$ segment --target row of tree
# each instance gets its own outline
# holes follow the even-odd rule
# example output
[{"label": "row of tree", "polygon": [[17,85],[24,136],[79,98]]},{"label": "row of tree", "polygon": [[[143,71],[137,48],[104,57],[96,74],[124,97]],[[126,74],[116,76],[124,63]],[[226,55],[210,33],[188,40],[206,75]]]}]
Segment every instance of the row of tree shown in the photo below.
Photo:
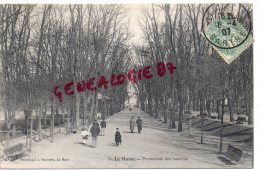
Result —
[{"label": "row of tree", "polygon": [[[77,127],[83,122],[84,124],[86,120],[93,121],[96,117],[99,101],[108,108],[102,109],[105,115],[108,111],[112,114],[122,109],[127,95],[127,84],[105,90],[100,88],[93,92],[80,93],[76,93],[72,96],[64,98],[62,104],[53,94],[53,88],[58,84],[62,90],[66,82],[79,82],[95,76],[97,80],[100,75],[109,76],[113,74],[124,73],[126,72],[131,61],[128,43],[130,36],[128,29],[128,22],[125,16],[125,12],[121,5],[42,5],[2,4],[0,8],[0,80],[1,102],[5,116],[5,121],[7,128],[7,139],[11,130],[15,131],[15,116],[18,111],[24,111],[26,116],[32,109],[36,112],[39,122],[38,128],[40,132],[42,115],[47,110],[51,109],[51,137],[53,137],[54,117],[55,111],[58,109],[67,114],[68,121]],[[82,121],[80,120],[80,108],[82,108],[83,116]],[[98,93],[104,96],[101,101],[98,98]]]},{"label": "row of tree", "polygon": [[[135,47],[135,51],[137,56],[137,63],[136,67],[155,64],[160,61],[166,62],[171,60],[176,66],[176,70],[174,76],[170,75],[156,79],[137,82],[135,86],[139,101],[142,110],[144,110],[157,118],[163,115],[165,124],[170,119],[170,128],[175,128],[175,121],[178,121],[178,131],[182,131],[183,116],[185,111],[199,111],[201,115],[207,114],[210,117],[212,112],[218,113],[219,120],[222,114],[229,113],[231,122],[234,122],[234,114],[248,115],[248,124],[253,124],[253,47],[251,46],[246,50],[234,61],[229,65],[223,60],[206,39],[201,32],[201,26],[203,15],[208,5],[197,4],[177,5],[163,4],[165,5],[157,5],[153,4],[143,9],[143,19],[140,23],[144,36],[144,44]],[[247,14],[240,5],[239,11],[236,17],[238,21],[242,21],[248,25],[250,24],[245,18]],[[247,10],[252,16],[252,5],[243,4]]]}]

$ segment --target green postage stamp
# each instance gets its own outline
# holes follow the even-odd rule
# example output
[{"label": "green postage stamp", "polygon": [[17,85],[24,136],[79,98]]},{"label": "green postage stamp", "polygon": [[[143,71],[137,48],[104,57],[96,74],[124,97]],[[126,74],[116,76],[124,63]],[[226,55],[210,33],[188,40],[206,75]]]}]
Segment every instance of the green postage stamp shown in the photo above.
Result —
[{"label": "green postage stamp", "polygon": [[[216,19],[211,22],[205,27],[203,27],[203,32],[207,40],[212,44],[215,49],[225,61],[229,64],[233,61],[244,51],[253,43],[253,38],[251,34],[250,36],[251,28],[250,26],[246,29],[236,18],[234,14],[234,9],[227,6],[226,9],[215,10],[213,10],[215,14],[215,16],[217,15]],[[213,9],[215,5],[211,5],[206,12],[210,12],[211,8]],[[251,20],[250,15],[247,15],[247,17],[251,23]],[[240,4],[240,9],[245,7],[241,6]],[[205,14],[203,19],[204,19],[206,15]]]}]

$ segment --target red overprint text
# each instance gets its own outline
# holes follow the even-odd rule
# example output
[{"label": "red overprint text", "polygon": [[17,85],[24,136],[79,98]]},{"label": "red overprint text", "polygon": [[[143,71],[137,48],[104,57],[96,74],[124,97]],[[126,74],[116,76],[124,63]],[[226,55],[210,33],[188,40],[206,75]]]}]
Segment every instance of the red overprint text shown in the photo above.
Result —
[{"label": "red overprint text", "polygon": [[132,83],[134,84],[143,79],[150,79],[155,77],[156,76],[151,73],[153,73],[152,69],[154,68],[157,71],[153,72],[159,77],[164,77],[167,73],[172,74],[173,74],[176,69],[176,66],[171,62],[167,62],[166,64],[163,62],[159,62],[155,67],[147,66],[141,69],[136,70],[134,69],[129,69],[127,73],[127,75],[123,74],[112,74],[109,79],[102,75],[97,79],[94,77],[92,77],[86,80],[82,80],[81,82],[69,82],[65,84],[63,89],[61,90],[60,86],[56,85],[53,89],[53,93],[57,98],[59,102],[62,102],[62,98],[64,93],[66,96],[71,96],[77,92],[83,92],[83,93],[87,91],[93,92],[94,91],[98,88],[102,88],[107,89],[109,86],[112,87],[124,84],[127,80],[127,79]]}]

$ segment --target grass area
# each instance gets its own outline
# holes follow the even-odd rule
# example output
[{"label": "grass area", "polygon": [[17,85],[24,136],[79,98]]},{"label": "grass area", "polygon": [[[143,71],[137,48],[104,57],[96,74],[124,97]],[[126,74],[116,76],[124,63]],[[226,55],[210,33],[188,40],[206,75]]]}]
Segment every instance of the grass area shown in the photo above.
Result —
[{"label": "grass area", "polygon": [[[253,127],[243,125],[224,122],[223,125],[223,137],[226,137],[233,140],[234,141],[238,142],[242,142],[249,146],[252,146],[253,144]],[[204,131],[211,133],[212,135],[219,136],[221,135],[221,122],[217,120],[207,119],[203,121],[204,127]],[[201,129],[202,125],[201,118],[197,118],[192,121],[192,125],[193,127]]]}]

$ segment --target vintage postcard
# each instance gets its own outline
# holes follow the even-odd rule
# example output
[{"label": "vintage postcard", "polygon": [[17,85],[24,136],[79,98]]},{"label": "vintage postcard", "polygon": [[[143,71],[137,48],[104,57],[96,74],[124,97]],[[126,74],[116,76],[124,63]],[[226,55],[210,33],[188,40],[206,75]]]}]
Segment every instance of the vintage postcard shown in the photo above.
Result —
[{"label": "vintage postcard", "polygon": [[253,48],[255,40],[254,35],[254,10],[260,10],[255,8],[254,3],[217,3],[209,1],[208,3],[195,3],[191,2],[177,3],[173,1],[166,3],[112,3],[73,3],[39,3],[27,4],[23,3],[9,4],[0,2],[0,168],[76,168],[190,168],[246,169],[254,168],[254,79],[253,75],[254,55]]}]

